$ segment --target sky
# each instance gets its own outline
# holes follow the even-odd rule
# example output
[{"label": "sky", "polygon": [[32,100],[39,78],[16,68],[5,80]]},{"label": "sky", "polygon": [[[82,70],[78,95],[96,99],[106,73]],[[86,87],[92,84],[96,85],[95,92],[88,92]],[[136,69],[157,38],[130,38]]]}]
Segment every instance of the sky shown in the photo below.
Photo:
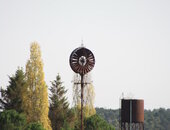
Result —
[{"label": "sky", "polygon": [[54,81],[58,73],[60,74],[65,87],[68,91],[67,95],[71,106],[72,104],[72,84],[73,72],[69,65],[69,56],[74,49],[80,46],[83,38],[84,46],[91,50],[95,56],[96,62],[94,69],[92,71],[92,78],[96,96],[95,97],[95,106],[100,107],[116,109],[120,107],[118,103],[123,92],[125,97],[144,99],[144,103],[145,109],[164,108],[170,108],[170,50],[170,0],[93,0],[14,0],[0,0],[0,84],[4,89],[8,84],[9,78],[7,77],[13,75],[19,66],[25,68],[26,63],[30,55],[30,44],[35,41],[37,41],[41,47],[42,57],[44,65],[45,81],[50,88],[50,81]]}]

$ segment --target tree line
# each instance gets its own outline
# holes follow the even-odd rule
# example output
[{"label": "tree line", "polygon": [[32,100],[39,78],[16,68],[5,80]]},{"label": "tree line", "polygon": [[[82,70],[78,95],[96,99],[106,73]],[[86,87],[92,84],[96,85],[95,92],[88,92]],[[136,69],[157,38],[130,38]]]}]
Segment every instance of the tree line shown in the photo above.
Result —
[{"label": "tree line", "polygon": [[[0,130],[80,130],[80,108],[78,102],[75,107],[70,108],[69,103],[66,96],[67,91],[64,86],[59,73],[56,77],[51,83],[50,87],[47,86],[44,77],[43,64],[41,56],[41,52],[40,47],[37,42],[32,42],[30,49],[30,57],[26,63],[25,72],[24,72],[23,68],[18,68],[13,76],[9,76],[9,84],[4,90],[1,86],[0,109],[1,109],[0,116]],[[85,114],[84,122],[84,126],[85,130],[114,130],[113,126],[107,123],[106,121],[96,114],[95,108],[91,107],[90,108],[87,103],[85,107],[84,116]],[[48,95],[48,89],[51,92]],[[91,91],[92,87],[88,90]]]},{"label": "tree line", "polygon": [[[170,109],[158,108],[160,109],[148,110],[144,110],[144,129],[147,130],[170,130]],[[112,109],[96,108],[96,113],[103,118],[110,124],[112,124],[115,128],[117,130],[119,129],[119,109],[114,110]]]}]

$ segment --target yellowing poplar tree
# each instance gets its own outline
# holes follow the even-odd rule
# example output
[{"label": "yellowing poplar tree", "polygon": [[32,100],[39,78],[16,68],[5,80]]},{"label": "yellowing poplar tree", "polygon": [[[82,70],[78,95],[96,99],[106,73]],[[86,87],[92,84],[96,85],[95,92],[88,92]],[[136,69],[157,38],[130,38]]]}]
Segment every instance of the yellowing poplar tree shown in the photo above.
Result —
[{"label": "yellowing poplar tree", "polygon": [[27,116],[28,123],[29,122],[38,122],[42,123],[42,124],[46,130],[52,130],[50,121],[48,117],[49,110],[48,95],[47,86],[44,80],[43,63],[41,58],[41,54],[40,47],[37,42],[33,42],[31,45],[30,50],[30,58],[27,63],[26,66],[26,84],[25,90],[23,96],[23,104],[22,106],[24,111]]}]

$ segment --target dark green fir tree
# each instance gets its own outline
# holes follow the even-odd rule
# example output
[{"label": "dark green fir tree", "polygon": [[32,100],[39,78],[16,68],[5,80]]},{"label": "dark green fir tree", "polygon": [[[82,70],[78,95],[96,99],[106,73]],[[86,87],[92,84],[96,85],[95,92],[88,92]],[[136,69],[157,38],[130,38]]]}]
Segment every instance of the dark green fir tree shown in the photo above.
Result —
[{"label": "dark green fir tree", "polygon": [[9,77],[9,84],[6,89],[2,89],[1,87],[1,92],[0,103],[1,108],[6,110],[13,109],[20,113],[21,111],[22,113],[22,91],[25,86],[26,82],[25,79],[25,75],[22,68],[18,68],[15,74],[16,75],[10,76]]},{"label": "dark green fir tree", "polygon": [[61,130],[61,128],[65,125],[63,124],[67,122],[70,126],[71,127],[73,126],[74,118],[74,114],[70,108],[69,110],[69,104],[65,95],[67,91],[63,85],[63,82],[61,82],[61,78],[59,74],[58,74],[56,78],[57,79],[51,82],[52,85],[50,89],[51,93],[50,98],[50,111],[49,115],[51,122],[51,123],[53,130]]}]

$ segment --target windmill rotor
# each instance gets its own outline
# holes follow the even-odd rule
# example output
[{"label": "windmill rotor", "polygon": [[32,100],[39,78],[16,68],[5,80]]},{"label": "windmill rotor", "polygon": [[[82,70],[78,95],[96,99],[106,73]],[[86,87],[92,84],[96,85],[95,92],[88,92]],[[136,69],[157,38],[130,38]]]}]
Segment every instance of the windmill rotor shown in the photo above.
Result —
[{"label": "windmill rotor", "polygon": [[71,53],[70,58],[70,65],[72,69],[75,73],[80,73],[78,74],[82,75],[86,74],[92,70],[95,64],[95,58],[92,52],[88,49],[84,47],[80,47],[78,48],[77,48]]}]

